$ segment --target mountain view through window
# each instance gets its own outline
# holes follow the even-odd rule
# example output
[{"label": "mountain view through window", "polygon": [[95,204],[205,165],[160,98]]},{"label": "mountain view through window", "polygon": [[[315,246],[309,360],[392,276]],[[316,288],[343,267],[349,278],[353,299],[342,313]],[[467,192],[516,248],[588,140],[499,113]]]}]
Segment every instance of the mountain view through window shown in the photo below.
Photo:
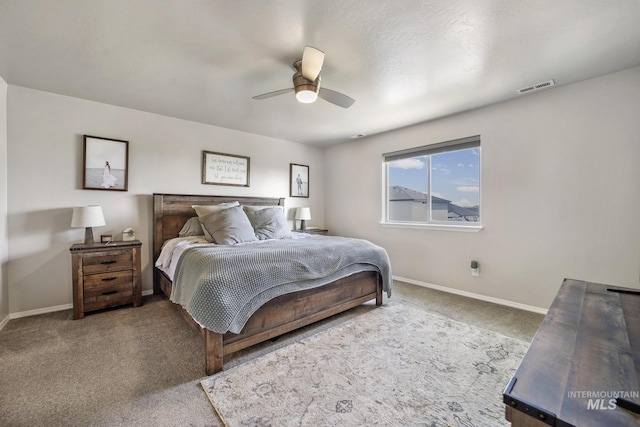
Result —
[{"label": "mountain view through window", "polygon": [[480,219],[480,147],[447,151],[431,154],[417,155],[387,162],[387,181],[388,185],[387,200],[387,220],[391,221],[428,223],[433,222],[467,222],[478,223]]}]

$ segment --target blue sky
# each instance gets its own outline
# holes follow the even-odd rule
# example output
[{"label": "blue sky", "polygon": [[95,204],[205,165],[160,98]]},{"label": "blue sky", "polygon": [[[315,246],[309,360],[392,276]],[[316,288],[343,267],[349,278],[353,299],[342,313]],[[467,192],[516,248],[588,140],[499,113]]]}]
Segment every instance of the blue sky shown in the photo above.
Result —
[{"label": "blue sky", "polygon": [[[460,206],[471,206],[479,204],[479,149],[468,149],[432,155],[431,162],[432,188],[433,195],[449,200]],[[427,160],[424,156],[389,162],[389,185],[403,186],[414,190],[427,193]]]}]

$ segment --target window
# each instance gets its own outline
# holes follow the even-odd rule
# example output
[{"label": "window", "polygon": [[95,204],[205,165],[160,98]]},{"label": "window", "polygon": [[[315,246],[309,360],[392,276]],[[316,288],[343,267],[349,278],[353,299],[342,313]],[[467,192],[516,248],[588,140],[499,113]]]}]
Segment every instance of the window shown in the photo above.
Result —
[{"label": "window", "polygon": [[480,229],[480,136],[466,138],[389,153],[383,155],[385,187],[383,225],[452,226]]}]

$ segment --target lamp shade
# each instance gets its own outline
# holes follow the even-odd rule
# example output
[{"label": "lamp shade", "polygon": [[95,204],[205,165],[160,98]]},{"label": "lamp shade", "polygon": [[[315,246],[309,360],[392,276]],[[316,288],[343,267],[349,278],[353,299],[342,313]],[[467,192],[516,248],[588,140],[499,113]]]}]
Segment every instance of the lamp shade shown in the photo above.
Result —
[{"label": "lamp shade", "polygon": [[105,221],[103,213],[101,206],[94,206],[74,207],[73,212],[71,224],[72,228],[86,227],[103,226],[105,225]]},{"label": "lamp shade", "polygon": [[309,220],[311,219],[310,208],[308,207],[298,207],[296,210],[295,219],[302,220]]}]

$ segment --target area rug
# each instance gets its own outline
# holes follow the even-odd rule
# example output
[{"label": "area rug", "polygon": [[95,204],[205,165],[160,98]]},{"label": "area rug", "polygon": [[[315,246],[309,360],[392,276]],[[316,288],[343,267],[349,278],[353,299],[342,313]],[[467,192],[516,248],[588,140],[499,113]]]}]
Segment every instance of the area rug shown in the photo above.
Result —
[{"label": "area rug", "polygon": [[292,426],[426,426],[432,427],[461,426],[469,427],[505,425],[502,392],[525,353],[528,343],[514,339],[405,304],[391,301],[382,306],[357,316],[329,329],[205,379],[201,383],[216,412],[227,426],[275,427]]}]

